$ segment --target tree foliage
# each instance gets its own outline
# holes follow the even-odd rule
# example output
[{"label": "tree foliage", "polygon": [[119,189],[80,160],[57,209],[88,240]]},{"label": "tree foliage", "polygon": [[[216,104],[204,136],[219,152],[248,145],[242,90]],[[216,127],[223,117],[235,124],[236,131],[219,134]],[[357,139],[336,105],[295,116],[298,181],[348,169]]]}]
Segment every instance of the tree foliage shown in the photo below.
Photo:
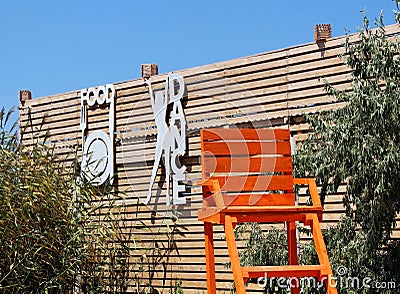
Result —
[{"label": "tree foliage", "polygon": [[0,114],[0,293],[66,293],[75,290],[85,293],[105,293],[111,291],[123,291],[128,283],[127,261],[129,251],[120,235],[122,225],[118,207],[108,208],[104,204],[104,197],[108,198],[110,205],[116,196],[108,191],[102,191],[82,181],[76,181],[76,172],[73,166],[69,168],[57,162],[52,149],[38,143],[28,148],[19,144],[14,125],[8,123],[11,112],[6,113],[3,108]]},{"label": "tree foliage", "polygon": [[395,219],[400,210],[400,61],[398,57],[400,50],[399,40],[387,36],[381,19],[376,30],[371,30],[366,19],[359,35],[360,41],[354,44],[350,43],[348,37],[345,45],[347,53],[346,64],[353,70],[351,76],[351,91],[339,91],[326,82],[326,91],[340,102],[345,102],[345,107],[308,117],[314,131],[302,145],[301,151],[297,155],[298,171],[304,175],[316,177],[322,187],[322,199],[330,192],[335,192],[342,182],[346,183],[346,190],[344,201],[347,216],[360,226],[368,241],[366,251],[371,252],[383,245],[387,245],[392,231],[396,223]]},{"label": "tree foliage", "polygon": [[[18,141],[16,125],[9,122],[12,113],[1,109],[0,114],[0,293],[123,293],[130,291],[139,294],[158,293],[153,284],[158,278],[158,271],[166,271],[170,256],[176,249],[174,242],[174,236],[181,233],[175,216],[165,219],[153,229],[139,217],[140,204],[124,206],[124,193],[115,191],[110,185],[94,186],[84,180],[80,175],[78,157],[72,149],[67,160],[56,155],[52,147],[35,139],[35,132],[31,132],[31,146],[26,146]],[[163,280],[163,286],[170,286],[170,293],[182,293],[182,286],[179,279]],[[136,237],[143,230],[148,237],[145,243]]]},{"label": "tree foliage", "polygon": [[305,140],[296,156],[297,175],[316,177],[322,188],[321,197],[323,201],[329,193],[336,192],[341,182],[346,184],[346,192],[343,199],[346,210],[345,218],[339,223],[338,227],[328,230],[327,241],[331,259],[338,265],[343,264],[349,269],[349,274],[377,279],[385,278],[399,281],[399,273],[393,270],[400,261],[399,245],[390,238],[396,223],[396,217],[400,211],[400,61],[399,57],[400,47],[398,36],[387,36],[382,18],[376,21],[377,29],[370,29],[368,20],[364,17],[364,24],[359,33],[359,41],[352,43],[348,37],[345,44],[346,51],[345,62],[352,70],[351,77],[351,90],[338,90],[328,83],[324,84],[326,91],[345,106],[307,117],[314,132]]}]

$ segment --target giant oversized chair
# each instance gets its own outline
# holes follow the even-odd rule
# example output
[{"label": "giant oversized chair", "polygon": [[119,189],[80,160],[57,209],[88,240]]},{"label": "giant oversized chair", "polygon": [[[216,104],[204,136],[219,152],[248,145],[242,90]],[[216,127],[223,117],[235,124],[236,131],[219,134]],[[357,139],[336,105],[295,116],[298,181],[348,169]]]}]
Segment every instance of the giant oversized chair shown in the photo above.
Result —
[{"label": "giant oversized chair", "polygon": [[[281,129],[205,129],[201,131],[202,171],[202,180],[197,183],[202,186],[203,196],[203,206],[198,213],[198,219],[204,222],[207,279],[208,294],[216,294],[213,230],[213,224],[222,224],[224,228],[236,290],[238,294],[246,294],[245,284],[249,278],[268,277],[314,277],[324,281],[329,294],[337,293],[337,289],[329,286],[328,279],[332,272],[321,231],[320,224],[323,209],[321,205],[315,180],[311,178],[293,178],[293,171],[289,130]],[[287,266],[261,266],[241,267],[234,232],[236,224],[244,222],[274,223],[285,222],[287,227],[289,260]],[[296,230],[296,220],[312,227],[312,232],[320,265],[298,265]],[[312,200],[313,206],[302,206],[296,205],[294,189],[294,185],[308,185]],[[298,286],[292,289],[292,293],[299,293]]]}]

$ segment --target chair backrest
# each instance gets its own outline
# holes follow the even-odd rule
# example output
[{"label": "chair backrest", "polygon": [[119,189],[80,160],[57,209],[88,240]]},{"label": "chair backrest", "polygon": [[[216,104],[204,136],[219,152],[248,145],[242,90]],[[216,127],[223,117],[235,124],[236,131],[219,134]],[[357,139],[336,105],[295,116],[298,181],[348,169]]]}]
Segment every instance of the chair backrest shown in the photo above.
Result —
[{"label": "chair backrest", "polygon": [[[295,205],[295,198],[293,187],[293,170],[290,141],[290,132],[286,129],[239,129],[202,129],[201,134],[202,168],[202,179],[217,179],[220,185],[225,205]],[[214,202],[212,192],[206,188],[203,188],[203,198],[208,201],[207,206],[214,206]]]}]

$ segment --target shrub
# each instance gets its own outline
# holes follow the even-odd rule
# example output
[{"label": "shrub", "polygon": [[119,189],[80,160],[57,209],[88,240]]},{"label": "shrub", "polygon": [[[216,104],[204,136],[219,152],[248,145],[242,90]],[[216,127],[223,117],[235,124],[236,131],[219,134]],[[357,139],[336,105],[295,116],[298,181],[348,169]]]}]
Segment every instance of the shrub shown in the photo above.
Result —
[{"label": "shrub", "polygon": [[29,146],[18,145],[15,125],[9,127],[10,112],[6,113],[3,108],[0,114],[0,288],[2,293],[67,293],[76,290],[94,293],[124,291],[128,283],[127,259],[130,253],[122,234],[121,208],[113,204],[119,196],[112,193],[110,189],[102,189],[94,187],[82,181],[77,181],[78,171],[73,163],[68,167],[60,163],[54,154],[53,150],[39,143]]}]

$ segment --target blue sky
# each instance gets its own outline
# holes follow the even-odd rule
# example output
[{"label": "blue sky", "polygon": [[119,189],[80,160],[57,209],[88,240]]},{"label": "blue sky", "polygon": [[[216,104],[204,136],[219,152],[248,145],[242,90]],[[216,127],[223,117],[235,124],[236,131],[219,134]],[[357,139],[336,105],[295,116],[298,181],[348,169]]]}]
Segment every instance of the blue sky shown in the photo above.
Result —
[{"label": "blue sky", "polygon": [[18,104],[18,89],[31,89],[34,98],[102,84],[132,79],[140,77],[140,63],[157,63],[161,73],[235,58],[301,44],[313,41],[313,26],[318,23],[332,23],[333,36],[343,35],[346,28],[353,33],[362,22],[361,10],[366,9],[368,18],[373,19],[383,9],[386,24],[394,23],[392,12],[396,5],[390,0],[286,1],[249,0],[235,1],[155,0],[151,1],[117,0],[112,1],[70,0],[0,0],[0,67],[1,77],[0,106],[10,107]]}]

